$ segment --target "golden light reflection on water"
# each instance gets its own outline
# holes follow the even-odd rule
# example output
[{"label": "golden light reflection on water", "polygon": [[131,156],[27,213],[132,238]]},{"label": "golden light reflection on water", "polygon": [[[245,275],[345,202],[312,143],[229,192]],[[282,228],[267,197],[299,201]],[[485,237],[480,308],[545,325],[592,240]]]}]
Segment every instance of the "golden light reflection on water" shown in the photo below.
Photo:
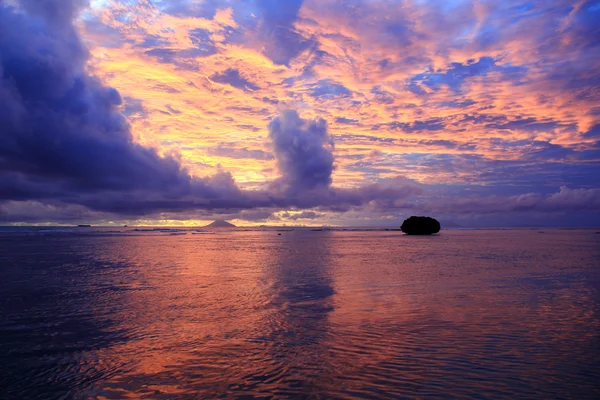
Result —
[{"label": "golden light reflection on water", "polygon": [[[57,263],[53,277],[64,287],[57,298],[44,304],[46,314],[53,314],[56,346],[60,346],[65,369],[49,369],[40,375],[72,394],[100,398],[150,398],[235,396],[408,397],[438,396],[467,397],[562,397],[593,398],[599,393],[593,382],[600,372],[597,359],[600,327],[600,306],[597,264],[600,253],[597,237],[587,232],[553,232],[537,236],[532,232],[446,232],[436,237],[417,238],[382,232],[268,232],[226,232],[211,234],[115,236],[51,238],[36,244],[32,260],[52,247],[54,258],[47,263]],[[60,328],[63,322],[73,318],[79,323],[76,341]],[[15,335],[13,348],[23,344]]]}]

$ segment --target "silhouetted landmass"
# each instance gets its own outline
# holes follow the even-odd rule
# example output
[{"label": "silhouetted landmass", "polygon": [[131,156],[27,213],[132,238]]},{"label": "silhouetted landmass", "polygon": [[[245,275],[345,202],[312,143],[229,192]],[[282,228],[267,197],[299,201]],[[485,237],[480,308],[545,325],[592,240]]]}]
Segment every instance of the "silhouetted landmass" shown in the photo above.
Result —
[{"label": "silhouetted landmass", "polygon": [[87,224],[79,224],[78,227],[83,227],[88,228],[92,226],[88,224]]},{"label": "silhouetted landmass", "polygon": [[210,224],[205,227],[207,228],[235,228],[236,226],[224,220],[216,220]]},{"label": "silhouetted landmass", "polygon": [[418,216],[412,216],[405,220],[401,226],[401,230],[405,233],[409,235],[429,235],[434,234],[439,232],[441,227],[439,222],[435,219],[430,217]]}]

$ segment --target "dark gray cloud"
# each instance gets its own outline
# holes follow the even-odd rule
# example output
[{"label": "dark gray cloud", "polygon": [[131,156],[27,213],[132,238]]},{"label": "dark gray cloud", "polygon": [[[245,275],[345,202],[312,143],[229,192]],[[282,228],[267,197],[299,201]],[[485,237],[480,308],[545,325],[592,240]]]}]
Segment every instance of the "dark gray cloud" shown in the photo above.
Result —
[{"label": "dark gray cloud", "polygon": [[441,139],[438,140],[419,140],[418,143],[419,145],[428,146],[441,147],[449,149],[458,149],[464,151],[473,151],[478,147],[472,143],[462,143],[454,141]]},{"label": "dark gray cloud", "polygon": [[[394,130],[399,129],[407,133],[412,133],[422,131],[437,131],[445,129],[445,124],[443,118],[431,118],[431,119],[420,121],[419,120],[411,122],[398,122],[398,121],[387,124],[387,128]],[[375,125],[372,129],[378,129],[383,125]]]},{"label": "dark gray cloud", "polygon": [[271,139],[279,170],[282,175],[281,181],[291,191],[311,189],[318,187],[328,187],[332,181],[331,175],[334,169],[333,141],[328,134],[326,123],[322,118],[313,121],[300,118],[297,112],[293,110],[286,110],[279,116],[273,119],[269,125],[269,138]]},{"label": "dark gray cloud", "polygon": [[343,134],[337,136],[337,139],[342,141],[363,142],[368,145],[370,143],[377,143],[388,144],[395,143],[398,139],[390,138],[385,138],[373,136],[364,135],[356,134]]},{"label": "dark gray cloud", "polygon": [[393,104],[395,101],[394,95],[392,93],[385,90],[380,87],[382,86],[377,85],[372,88],[371,92],[374,96],[374,100],[379,103],[386,104]]},{"label": "dark gray cloud", "polygon": [[565,212],[595,212],[600,211],[600,189],[571,189],[563,185],[559,191],[545,195],[538,193],[527,193],[510,196],[492,195],[485,196],[475,195],[460,197],[442,197],[435,199],[426,199],[417,206],[421,211],[460,215],[477,214],[481,215],[490,214],[502,214],[532,212],[544,213]]},{"label": "dark gray cloud", "polygon": [[138,115],[144,117],[148,117],[148,111],[144,107],[142,100],[137,98],[129,97],[123,97],[123,105],[121,110],[124,115],[128,117]]},{"label": "dark gray cloud", "polygon": [[242,210],[238,215],[233,215],[231,219],[238,219],[253,222],[263,222],[273,218],[273,212],[266,210]]},{"label": "dark gray cloud", "polygon": [[122,216],[92,211],[88,208],[84,206],[69,204],[46,202],[45,203],[34,201],[9,201],[4,203],[0,202],[0,224],[11,223],[15,222],[22,223],[37,223],[42,222],[65,223],[73,223],[73,221],[91,221],[95,222],[113,219],[118,219]]},{"label": "dark gray cloud", "polygon": [[251,159],[270,160],[275,159],[273,155],[269,153],[259,149],[255,149],[251,150],[247,148],[240,148],[234,147],[234,144],[221,143],[215,147],[211,147],[206,149],[207,154],[212,155],[237,159]]},{"label": "dark gray cloud", "polygon": [[517,130],[531,132],[545,132],[550,131],[557,128],[565,127],[569,127],[575,129],[574,125],[570,126],[561,124],[555,121],[547,120],[549,121],[540,121],[535,118],[523,118],[499,123],[493,123],[486,125],[486,128],[498,129]]},{"label": "dark gray cloud", "polygon": [[61,0],[20,0],[20,5],[29,15],[42,18],[47,23],[55,25],[54,29],[59,29],[63,25],[66,29],[70,29],[72,19],[79,13],[79,11],[89,4],[89,0],[71,0],[67,1]]},{"label": "dark gray cloud", "polygon": [[296,221],[300,219],[315,219],[322,218],[326,215],[310,211],[302,211],[304,212],[293,214],[291,214],[287,212],[282,214],[281,215],[282,218],[287,220]]},{"label": "dark gray cloud", "polygon": [[237,69],[230,68],[220,73],[216,73],[211,75],[210,79],[214,81],[222,84],[226,84],[239,89],[246,90],[255,90],[259,89],[259,87],[243,77]]},{"label": "dark gray cloud", "polygon": [[342,85],[338,83],[334,82],[330,80],[321,80],[316,83],[308,92],[310,96],[317,98],[322,98],[326,99],[330,98],[351,97],[352,93],[349,89]]},{"label": "dark gray cloud", "polygon": [[315,41],[310,38],[305,38],[295,31],[293,24],[297,19],[299,11],[303,4],[304,0],[288,0],[284,1],[276,0],[256,0],[256,5],[258,9],[261,20],[258,27],[258,34],[264,43],[262,50],[263,54],[272,60],[275,64],[288,65],[290,61],[303,51],[315,45]]},{"label": "dark gray cloud", "polygon": [[335,121],[336,123],[353,125],[358,124],[358,120],[354,119],[350,119],[345,117],[337,117]]},{"label": "dark gray cloud", "polygon": [[454,108],[467,108],[475,104],[476,104],[476,102],[470,99],[465,99],[467,100],[456,100],[441,102],[440,101],[439,106],[443,107]]},{"label": "dark gray cloud", "polygon": [[[2,129],[0,140],[0,199],[27,200],[43,198],[77,202],[92,206],[102,203],[93,198],[101,193],[161,193],[167,197],[198,193],[209,188],[210,182],[193,183],[187,172],[182,169],[177,158],[170,156],[161,157],[154,150],[134,144],[128,123],[120,111],[121,97],[115,89],[104,86],[86,71],[85,65],[88,53],[68,19],[79,8],[80,2],[56,1],[45,1],[41,7],[30,13],[23,13],[6,6],[0,8],[0,122]],[[32,2],[22,2],[23,9],[29,12]],[[64,9],[57,14],[56,7]]]}]

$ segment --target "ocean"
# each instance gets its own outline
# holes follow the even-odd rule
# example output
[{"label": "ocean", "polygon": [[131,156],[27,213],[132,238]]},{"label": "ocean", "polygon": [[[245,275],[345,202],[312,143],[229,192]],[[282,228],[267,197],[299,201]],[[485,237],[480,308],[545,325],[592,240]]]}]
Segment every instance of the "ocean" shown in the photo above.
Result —
[{"label": "ocean", "polygon": [[456,230],[425,237],[414,237],[391,231],[231,230],[51,228],[0,228],[0,399],[83,399],[304,398],[387,398],[600,399],[600,234],[593,230],[526,229],[514,230]]}]

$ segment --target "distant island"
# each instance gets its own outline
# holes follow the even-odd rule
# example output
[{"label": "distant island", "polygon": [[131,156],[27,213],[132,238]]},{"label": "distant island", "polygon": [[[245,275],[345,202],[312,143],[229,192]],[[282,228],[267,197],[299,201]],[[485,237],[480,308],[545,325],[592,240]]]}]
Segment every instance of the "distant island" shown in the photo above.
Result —
[{"label": "distant island", "polygon": [[235,228],[236,226],[224,220],[215,220],[215,221],[204,227],[207,228]]},{"label": "distant island", "polygon": [[409,235],[428,235],[435,234],[439,232],[441,228],[440,223],[435,219],[430,217],[420,216],[411,216],[410,218],[406,219],[403,223],[401,227],[401,231]]}]

